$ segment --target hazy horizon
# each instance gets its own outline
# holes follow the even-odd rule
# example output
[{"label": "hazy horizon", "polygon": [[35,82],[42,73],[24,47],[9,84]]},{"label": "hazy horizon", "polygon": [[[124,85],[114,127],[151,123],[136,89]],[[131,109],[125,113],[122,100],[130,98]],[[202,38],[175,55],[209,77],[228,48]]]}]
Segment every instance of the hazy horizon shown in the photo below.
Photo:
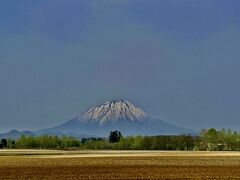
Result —
[{"label": "hazy horizon", "polygon": [[228,128],[240,130],[240,86],[239,82],[240,72],[240,57],[239,53],[240,41],[240,1],[236,0],[194,0],[101,0],[51,0],[32,1],[26,0],[2,0],[0,4],[0,120],[0,132],[5,132],[12,129],[25,130],[34,130],[51,127],[60,124],[85,111],[89,108],[115,99],[126,99],[143,109],[148,113],[168,123],[195,130],[212,127],[219,128]]}]

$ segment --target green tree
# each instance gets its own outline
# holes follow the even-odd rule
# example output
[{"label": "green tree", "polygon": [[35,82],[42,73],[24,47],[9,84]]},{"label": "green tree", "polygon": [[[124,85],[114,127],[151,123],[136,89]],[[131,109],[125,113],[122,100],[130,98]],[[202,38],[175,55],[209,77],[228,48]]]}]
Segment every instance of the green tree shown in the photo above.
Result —
[{"label": "green tree", "polygon": [[7,142],[7,148],[15,148],[16,146],[15,141],[11,139],[8,139]]},{"label": "green tree", "polygon": [[7,140],[6,139],[2,139],[1,142],[1,143],[5,149],[7,146]]},{"label": "green tree", "polygon": [[110,143],[114,143],[119,142],[122,136],[121,132],[116,130],[115,131],[111,131],[109,137],[109,141]]}]

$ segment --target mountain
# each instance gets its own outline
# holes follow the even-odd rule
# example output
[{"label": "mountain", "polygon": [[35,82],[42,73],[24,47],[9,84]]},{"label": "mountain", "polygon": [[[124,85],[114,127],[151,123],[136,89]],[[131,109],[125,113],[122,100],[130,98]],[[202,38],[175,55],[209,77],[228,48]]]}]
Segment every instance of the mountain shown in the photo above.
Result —
[{"label": "mountain", "polygon": [[22,135],[30,136],[34,136],[34,133],[30,131],[23,131],[21,132],[17,130],[13,130],[9,131],[10,132],[0,134],[0,139],[4,138],[9,139],[9,138],[14,139],[20,138]]},{"label": "mountain", "polygon": [[94,107],[74,118],[58,126],[52,128],[41,130],[37,132],[38,134],[49,133],[54,133],[59,132],[67,134],[71,133],[78,134],[92,134],[96,136],[108,136],[109,132],[113,130],[117,130],[121,131],[125,135],[168,135],[189,134],[193,134],[195,133],[191,130],[179,127],[172,125],[158,119],[152,117],[145,112],[141,109],[130,102],[126,100],[115,101],[107,102],[100,106]]}]

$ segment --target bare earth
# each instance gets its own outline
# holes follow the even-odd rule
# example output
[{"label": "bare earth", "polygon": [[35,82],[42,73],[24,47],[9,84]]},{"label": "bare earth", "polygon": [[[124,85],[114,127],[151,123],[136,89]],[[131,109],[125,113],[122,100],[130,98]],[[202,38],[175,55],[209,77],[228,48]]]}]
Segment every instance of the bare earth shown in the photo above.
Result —
[{"label": "bare earth", "polygon": [[0,179],[75,179],[240,179],[240,152],[199,152],[157,151],[60,151],[38,150],[0,150]]}]

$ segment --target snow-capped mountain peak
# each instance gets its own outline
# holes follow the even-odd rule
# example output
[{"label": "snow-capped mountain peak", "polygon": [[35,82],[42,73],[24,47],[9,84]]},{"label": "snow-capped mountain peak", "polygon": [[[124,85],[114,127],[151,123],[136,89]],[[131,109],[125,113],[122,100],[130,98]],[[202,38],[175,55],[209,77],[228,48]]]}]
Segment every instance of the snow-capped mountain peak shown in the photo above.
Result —
[{"label": "snow-capped mountain peak", "polygon": [[82,114],[78,119],[82,119],[86,122],[92,121],[93,122],[99,122],[100,124],[104,124],[110,122],[119,122],[120,120],[137,121],[142,121],[147,119],[148,115],[141,109],[136,106],[130,102],[126,100],[114,100],[116,101],[107,102],[99,106],[95,107],[92,108]]},{"label": "snow-capped mountain peak", "polygon": [[119,130],[125,135],[162,135],[189,134],[193,133],[193,131],[172,125],[148,115],[141,109],[136,106],[130,102],[126,100],[120,100],[116,101],[107,102],[99,106],[92,108],[76,117],[75,117],[64,123],[59,125],[52,128],[44,129],[37,132],[38,134],[42,134],[46,133],[55,134],[89,134],[101,137],[107,137],[110,131],[115,130]]}]

